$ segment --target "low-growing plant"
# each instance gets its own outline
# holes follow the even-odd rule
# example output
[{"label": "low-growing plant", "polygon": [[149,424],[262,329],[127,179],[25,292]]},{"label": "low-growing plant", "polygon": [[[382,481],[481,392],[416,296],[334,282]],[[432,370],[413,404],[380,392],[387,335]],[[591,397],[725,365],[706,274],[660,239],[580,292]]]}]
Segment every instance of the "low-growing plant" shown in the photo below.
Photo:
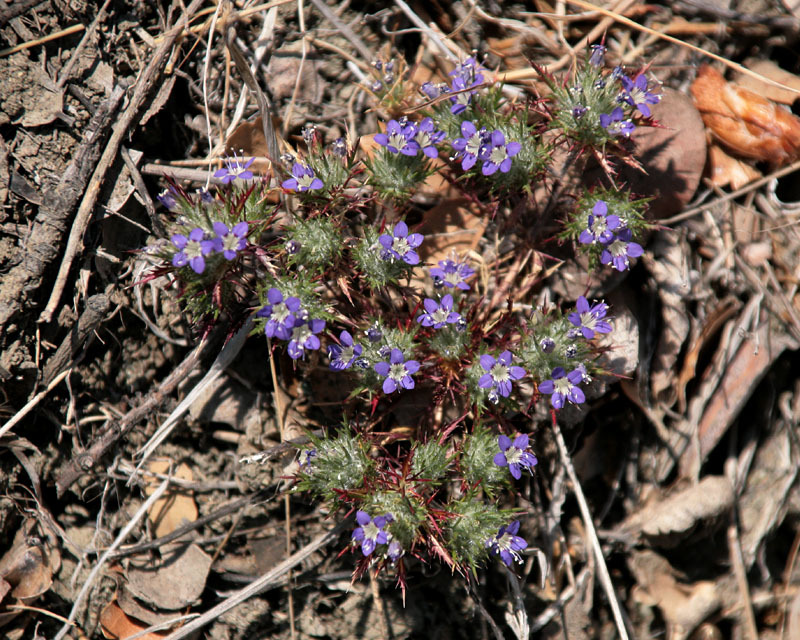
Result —
[{"label": "low-growing plant", "polygon": [[[188,313],[201,326],[254,315],[258,330],[301,367],[324,364],[349,392],[347,420],[326,430],[299,449],[294,491],[324,502],[334,512],[355,514],[351,543],[359,574],[367,569],[395,571],[403,585],[410,558],[437,559],[468,577],[494,555],[510,567],[525,554],[524,514],[502,507],[504,494],[537,465],[530,434],[535,409],[541,402],[551,413],[586,402],[586,385],[603,372],[598,363],[598,337],[614,333],[609,305],[580,295],[576,301],[526,311],[507,304],[488,309],[487,292],[478,293],[478,264],[463,254],[425,264],[427,238],[419,228],[413,198],[422,183],[436,172],[513,233],[513,224],[552,211],[537,201],[537,190],[551,188],[550,176],[563,173],[557,148],[600,165],[607,179],[559,200],[559,227],[547,237],[531,237],[522,226],[515,233],[529,241],[570,243],[589,258],[589,269],[629,270],[641,253],[647,203],[614,182],[615,162],[635,163],[627,138],[649,118],[658,97],[643,72],[629,77],[622,69],[605,70],[602,46],[594,47],[588,57],[560,80],[543,73],[552,94],[531,102],[509,101],[474,57],[463,61],[451,72],[449,82],[421,86],[424,108],[390,119],[374,138],[375,152],[362,158],[342,139],[323,147],[313,130],[306,130],[307,153],[287,156],[282,193],[293,205],[276,204],[269,179],[254,177],[248,160],[233,158],[215,174],[224,184],[214,193],[189,194],[173,183],[159,198],[172,215],[172,237],[151,251],[164,260],[155,273],[174,272]],[[411,106],[405,69],[381,60],[369,90],[387,114]],[[394,411],[412,391],[430,406],[403,435],[386,439]],[[504,211],[528,213],[498,220]]]}]

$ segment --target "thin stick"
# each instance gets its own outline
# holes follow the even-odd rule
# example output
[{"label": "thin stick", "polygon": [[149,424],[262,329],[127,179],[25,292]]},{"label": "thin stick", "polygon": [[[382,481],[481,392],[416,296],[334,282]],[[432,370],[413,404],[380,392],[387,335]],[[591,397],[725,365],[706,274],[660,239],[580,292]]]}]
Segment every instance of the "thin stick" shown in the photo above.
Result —
[{"label": "thin stick", "polygon": [[322,0],[311,0],[315,6],[351,43],[357,50],[364,60],[368,61],[375,57],[370,50],[348,25],[341,20]]},{"label": "thin stick", "polygon": [[289,128],[300,87],[303,73],[307,57],[307,48],[306,29],[304,11],[303,0],[297,0],[297,13],[299,26],[301,37],[301,57],[289,103],[286,110],[282,130],[282,134],[284,138],[288,138]]},{"label": "thin stick", "polygon": [[60,373],[53,381],[48,384],[46,388],[38,393],[10,419],[0,428],[0,438],[4,435],[18,423],[23,418],[54,388],[65,378],[72,372],[71,368]]},{"label": "thin stick", "polygon": [[81,53],[101,22],[105,19],[107,8],[111,0],[105,0],[95,18],[82,37],[77,47],[74,49],[68,62],[60,73],[56,85],[60,90],[68,80],[73,68],[80,57]]},{"label": "thin stick", "polygon": [[400,8],[413,23],[417,25],[444,54],[450,60],[454,62],[458,62],[457,58],[437,35],[409,6],[404,0],[394,0],[395,4]]},{"label": "thin stick", "polygon": [[163,640],[180,640],[187,637],[246,600],[270,588],[280,581],[282,576],[317,551],[336,539],[341,531],[345,528],[346,524],[342,523],[333,529],[322,534],[305,547],[286,559],[270,571],[197,618],[169,635]]},{"label": "thin stick", "polygon": [[629,640],[621,609],[614,590],[589,508],[573,465],[570,458],[562,433],[553,412],[552,417],[552,427],[561,460],[573,486],[573,491],[578,502],[581,513],[595,556],[600,580],[610,604],[619,635],[622,640]]},{"label": "thin stick", "polygon": [[667,41],[679,46],[687,48],[700,54],[718,61],[732,69],[771,85],[800,94],[800,89],[793,88],[754,72],[739,64],[699,47],[642,25],[618,13],[603,8],[584,0],[566,0],[570,3],[584,9],[594,10],[627,26]]},{"label": "thin stick", "polygon": [[[285,417],[281,393],[282,393],[278,385],[278,381],[274,355],[270,338],[267,337],[270,369],[274,392],[275,411],[276,410],[281,442],[286,441],[285,424]],[[287,577],[287,602],[289,611],[290,629],[291,636],[293,640],[296,636],[291,569],[289,569]],[[287,557],[291,556],[291,518],[289,494],[287,492],[284,497],[286,551]]]},{"label": "thin stick", "polygon": [[[162,70],[169,52],[177,36],[177,31],[174,37],[163,42],[153,55],[151,63],[139,76],[135,90],[128,106],[115,127],[112,134],[93,174],[72,226],[63,258],[48,303],[37,322],[46,324],[51,321],[64,289],[74,259],[78,252],[105,179],[106,174],[116,157],[123,140],[128,134],[128,130],[133,124],[146,97]],[[186,23],[189,16],[202,4],[203,0],[193,0],[178,22]]]},{"label": "thin stick", "polygon": [[86,27],[82,24],[78,24],[59,31],[28,42],[22,43],[13,47],[0,50],[0,57],[4,57],[33,47],[39,45],[82,31]]},{"label": "thin stick", "polygon": [[180,419],[197,399],[225,370],[231,364],[242,348],[253,325],[253,321],[250,317],[228,343],[221,350],[208,372],[177,406],[141,449],[136,454],[141,457],[135,470],[140,470],[145,462],[156,449],[167,437],[178,423]]},{"label": "thin stick", "polygon": [[751,640],[758,640],[758,633],[753,608],[752,600],[750,596],[748,582],[742,554],[741,546],[736,522],[734,521],[729,525],[727,533],[729,548],[729,553],[734,574],[740,595],[741,601],[741,605],[744,611],[745,627],[745,637]]},{"label": "thin stick", "polygon": [[169,480],[164,480],[156,490],[140,507],[128,523],[120,532],[113,542],[103,554],[88,576],[76,598],[67,621],[53,640],[61,640],[69,632],[85,599],[103,567],[115,549],[120,546],[145,514],[149,511],[153,504],[163,495],[170,484]]},{"label": "thin stick", "polygon": [[667,225],[672,224],[687,219],[705,211],[714,206],[722,204],[759,188],[774,179],[777,179],[795,171],[800,169],[800,159],[790,165],[786,166],[763,177],[721,197],[709,203],[701,205],[660,221],[660,224]]}]

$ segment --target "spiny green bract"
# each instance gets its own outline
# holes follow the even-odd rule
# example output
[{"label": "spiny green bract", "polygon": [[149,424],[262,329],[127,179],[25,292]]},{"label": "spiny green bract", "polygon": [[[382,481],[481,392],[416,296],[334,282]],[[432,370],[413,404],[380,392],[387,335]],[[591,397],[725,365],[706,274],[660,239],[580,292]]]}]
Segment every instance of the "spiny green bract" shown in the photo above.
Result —
[{"label": "spiny green bract", "polygon": [[492,496],[496,494],[509,478],[508,470],[494,463],[494,456],[500,452],[497,435],[482,427],[477,427],[473,433],[465,436],[462,445],[462,452],[460,458],[460,465],[464,480],[471,486],[480,485],[488,495]]},{"label": "spiny green bract", "polygon": [[342,236],[337,226],[332,219],[321,216],[297,222],[286,230],[287,244],[293,243],[294,252],[289,254],[287,260],[289,265],[305,268],[313,272],[320,273],[335,265],[342,252]]},{"label": "spiny green bract", "polygon": [[437,330],[430,336],[427,343],[431,350],[435,352],[445,360],[456,361],[465,353],[471,339],[471,333],[467,330],[461,330],[454,324],[449,324],[441,329]]},{"label": "spiny green bract", "polygon": [[416,477],[434,484],[445,475],[450,464],[447,453],[447,445],[440,445],[436,440],[432,440],[424,444],[420,444],[415,448],[412,464],[412,474]]},{"label": "spiny green bract", "polygon": [[448,551],[459,566],[468,566],[474,573],[479,565],[488,557],[486,541],[497,535],[499,528],[507,524],[513,516],[512,512],[498,509],[494,502],[487,503],[474,495],[468,494],[462,498],[449,504],[450,517],[444,522],[443,531]]},{"label": "spiny green bract", "polygon": [[341,497],[335,490],[348,491],[362,487],[366,479],[373,471],[374,463],[368,454],[369,445],[364,439],[358,437],[347,429],[343,429],[335,438],[324,438],[311,437],[317,453],[311,460],[311,466],[309,470],[301,473],[295,489],[299,491],[310,491],[316,496],[337,504],[341,503]]},{"label": "spiny green bract", "polygon": [[374,517],[388,513],[392,515],[393,520],[387,529],[394,536],[404,549],[410,549],[419,532],[420,528],[426,520],[427,510],[423,501],[412,496],[404,495],[396,491],[387,491],[371,494],[365,501],[362,509]]},{"label": "spiny green bract", "polygon": [[371,289],[379,289],[389,284],[397,284],[402,277],[409,277],[414,268],[403,261],[384,257],[385,250],[378,240],[380,233],[372,227],[365,227],[364,232],[364,237],[359,240],[352,251],[352,255],[359,274]]},{"label": "spiny green bract", "polygon": [[[579,334],[570,339],[570,332],[577,332],[576,327],[558,310],[554,309],[545,314],[537,310],[529,322],[529,331],[522,339],[517,353],[524,367],[535,380],[540,381],[550,379],[554,368],[562,367],[569,372],[579,363],[588,365],[592,354],[591,345]],[[542,349],[542,341],[547,339],[553,340],[553,346],[549,353]]]},{"label": "spiny green bract", "polygon": [[413,359],[415,348],[414,338],[418,327],[410,327],[408,331],[404,331],[397,328],[387,327],[380,319],[370,318],[368,327],[380,335],[379,339],[371,341],[366,333],[359,341],[363,348],[360,358],[366,365],[363,369],[354,369],[361,372],[362,386],[353,392],[357,393],[367,389],[380,389],[383,379],[374,370],[374,365],[379,362],[388,361],[389,355],[392,349],[396,348],[402,350],[405,360]]},{"label": "spiny green bract", "polygon": [[385,148],[380,148],[371,160],[364,161],[370,175],[367,183],[372,185],[382,199],[395,199],[400,203],[408,199],[417,188],[430,176],[437,171],[424,155],[409,156],[399,153],[392,153]]},{"label": "spiny green bract", "polygon": [[552,99],[555,103],[553,118],[554,127],[563,131],[566,135],[587,146],[600,147],[609,142],[613,142],[617,138],[601,125],[599,117],[602,113],[609,114],[621,104],[616,100],[620,90],[619,83],[607,74],[604,75],[601,68],[584,63],[577,68],[571,80],[567,80],[567,86],[557,84],[552,78],[544,77],[552,91]]}]

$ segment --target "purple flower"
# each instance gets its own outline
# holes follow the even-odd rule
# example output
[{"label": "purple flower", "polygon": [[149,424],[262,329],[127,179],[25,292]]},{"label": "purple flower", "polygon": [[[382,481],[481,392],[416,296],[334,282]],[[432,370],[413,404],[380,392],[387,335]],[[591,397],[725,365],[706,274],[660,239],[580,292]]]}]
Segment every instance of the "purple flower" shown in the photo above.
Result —
[{"label": "purple flower", "polygon": [[485,127],[478,131],[472,122],[466,120],[462,122],[460,127],[463,138],[456,138],[452,143],[452,147],[458,152],[457,155],[462,155],[461,167],[466,172],[474,166],[483,148],[487,138],[487,133]]},{"label": "purple flower", "polygon": [[452,103],[451,108],[451,113],[458,114],[464,111],[470,103],[472,95],[477,92],[466,90],[483,83],[483,76],[480,72],[480,68],[474,58],[470,57],[456,67],[449,75],[453,78],[452,83],[452,92],[462,92],[450,97]]},{"label": "purple flower", "polygon": [[579,369],[575,369],[567,375],[563,367],[556,367],[552,372],[552,379],[541,382],[538,386],[540,392],[548,395],[552,394],[551,399],[551,405],[556,409],[561,409],[564,405],[566,399],[575,404],[582,404],[585,400],[585,396],[583,392],[577,385],[581,383],[583,379],[583,374]]},{"label": "purple flower", "polygon": [[415,265],[419,263],[420,259],[415,249],[420,246],[424,238],[423,235],[416,233],[408,234],[408,228],[405,222],[400,221],[394,226],[393,235],[383,234],[379,237],[379,242],[384,248],[390,257],[403,261],[410,265]]},{"label": "purple flower", "polygon": [[579,241],[583,244],[592,244],[598,242],[606,244],[612,240],[614,236],[613,231],[617,229],[621,226],[621,221],[619,217],[615,215],[607,215],[608,210],[607,203],[599,199],[593,207],[591,215],[589,213],[587,229],[583,230],[579,237]]},{"label": "purple flower", "polygon": [[415,385],[414,380],[410,376],[419,370],[420,366],[419,362],[413,360],[405,361],[402,351],[397,348],[392,348],[388,362],[380,362],[374,365],[374,370],[380,375],[385,377],[382,387],[384,392],[388,394],[392,393],[399,387],[407,389],[413,389]]},{"label": "purple flower", "polygon": [[331,145],[331,150],[333,154],[337,156],[343,158],[347,156],[348,150],[347,143],[345,139],[339,136]]},{"label": "purple flower", "polygon": [[221,222],[214,222],[212,226],[216,236],[213,240],[215,244],[215,250],[222,253],[227,260],[231,260],[235,258],[237,252],[243,250],[247,244],[246,236],[249,229],[247,222],[243,221],[235,225],[230,230],[227,225]]},{"label": "purple flower", "polygon": [[420,90],[429,100],[433,100],[450,91],[450,87],[446,84],[442,83],[440,84],[435,84],[427,80],[420,88]]},{"label": "purple flower", "polygon": [[284,181],[281,186],[285,189],[301,192],[320,189],[324,186],[322,180],[315,176],[314,170],[309,166],[298,162],[294,162],[292,170],[292,177]]},{"label": "purple flower", "polygon": [[376,343],[380,341],[383,337],[383,333],[380,326],[376,323],[365,332],[370,343]]},{"label": "purple flower", "polygon": [[501,467],[508,466],[511,475],[516,479],[520,479],[521,475],[521,468],[525,468],[529,470],[538,463],[537,458],[531,453],[525,450],[529,447],[529,439],[527,434],[521,434],[514,439],[513,444],[509,437],[505,435],[500,435],[498,439],[498,444],[501,451],[494,456],[494,464]]},{"label": "purple flower", "polygon": [[351,367],[357,357],[361,355],[363,349],[360,344],[354,344],[351,334],[347,331],[343,330],[339,337],[341,345],[337,345],[333,344],[328,346],[328,355],[331,360],[330,364],[330,368],[334,370],[343,370]]},{"label": "purple flower", "polygon": [[392,540],[388,545],[388,549],[386,555],[393,563],[398,561],[397,560],[405,553],[402,547],[396,540]]},{"label": "purple flower", "polygon": [[579,328],[583,336],[588,340],[593,339],[597,333],[606,334],[612,332],[612,327],[605,319],[607,313],[608,307],[604,302],[598,302],[591,307],[584,296],[580,296],[576,303],[576,312],[568,314],[568,319],[574,326]]},{"label": "purple flower", "polygon": [[602,45],[595,44],[591,46],[591,54],[589,60],[590,64],[595,67],[601,67],[604,62],[604,58],[607,48]]},{"label": "purple flower", "polygon": [[522,538],[516,535],[519,531],[520,523],[516,520],[506,526],[501,526],[496,537],[488,539],[485,544],[493,555],[499,555],[506,566],[511,567],[514,561],[521,562],[520,551],[524,550],[527,546],[527,542]]},{"label": "purple flower", "polygon": [[422,150],[424,155],[430,158],[438,158],[438,150],[435,145],[440,143],[444,139],[445,135],[444,131],[439,130],[435,130],[434,123],[431,117],[427,117],[419,123],[416,129],[414,140]]},{"label": "purple flower", "polygon": [[253,173],[248,168],[254,163],[255,156],[243,163],[238,157],[226,159],[226,167],[219,169],[213,174],[215,178],[219,178],[225,185],[238,178],[242,180],[248,180],[253,178]]},{"label": "purple flower", "polygon": [[600,260],[602,264],[612,264],[614,268],[621,272],[627,270],[630,265],[629,258],[640,257],[643,253],[643,248],[637,243],[632,241],[632,232],[628,227],[620,231],[606,246],[601,255]]},{"label": "purple flower", "polygon": [[377,545],[387,543],[389,539],[387,532],[383,530],[386,525],[393,520],[392,516],[388,514],[371,518],[366,512],[359,510],[356,515],[357,524],[361,525],[353,531],[352,538],[355,541],[361,543],[361,548],[363,556],[369,556],[375,549]]},{"label": "purple flower", "polygon": [[171,184],[169,187],[156,196],[157,198],[164,207],[171,212],[175,210],[177,203],[176,199],[180,195]]},{"label": "purple flower", "polygon": [[303,358],[305,354],[305,350],[316,350],[320,348],[321,344],[319,339],[316,334],[320,333],[325,327],[325,321],[320,319],[311,319],[293,327],[290,341],[288,345],[288,354],[293,359],[298,359]]},{"label": "purple flower", "polygon": [[374,141],[386,148],[392,153],[400,153],[404,155],[416,156],[420,148],[420,144],[414,140],[417,133],[417,127],[412,123],[405,122],[401,123],[395,120],[390,120],[387,124],[386,133],[379,133],[374,136]]},{"label": "purple flower", "polygon": [[189,234],[188,238],[184,235],[180,234],[176,234],[171,237],[171,241],[178,250],[173,256],[172,260],[172,264],[177,267],[183,267],[188,263],[193,270],[198,274],[204,273],[205,265],[205,257],[214,250],[214,242],[211,240],[204,240],[205,234],[203,228],[195,227]]},{"label": "purple flower", "polygon": [[511,366],[513,356],[508,350],[501,353],[497,359],[487,354],[482,355],[479,360],[481,367],[488,372],[480,377],[478,384],[480,388],[496,390],[496,393],[504,397],[508,397],[512,389],[512,381],[520,379],[527,374],[524,369],[518,366]]},{"label": "purple flower", "polygon": [[438,304],[434,299],[426,298],[423,303],[426,312],[417,317],[417,321],[426,327],[432,327],[439,330],[449,323],[455,323],[462,318],[458,313],[453,311],[453,295],[447,294],[442,299]]},{"label": "purple flower", "polygon": [[632,81],[628,76],[622,75],[621,80],[625,93],[623,96],[623,100],[637,109],[644,117],[651,117],[651,111],[648,105],[660,103],[660,96],[651,92],[647,91],[648,83],[647,79],[644,74],[640,74]]},{"label": "purple flower", "polygon": [[297,322],[301,322],[301,302],[297,297],[291,296],[285,299],[281,291],[273,287],[267,292],[268,303],[257,312],[255,316],[269,318],[265,326],[265,333],[267,337],[276,337],[283,340],[289,340],[292,334],[292,329]]},{"label": "purple flower", "polygon": [[439,261],[439,266],[430,269],[430,273],[434,280],[434,286],[456,287],[462,290],[469,290],[470,286],[464,281],[476,273],[464,262],[457,262],[450,259]]},{"label": "purple flower", "polygon": [[298,463],[300,470],[310,473],[312,470],[312,462],[313,458],[317,456],[317,450],[313,448],[309,449],[305,449],[300,452],[298,459]]},{"label": "purple flower", "polygon": [[611,135],[622,135],[629,138],[635,127],[629,119],[624,119],[624,113],[622,107],[617,107],[612,110],[611,114],[600,114],[599,118],[601,126]]},{"label": "purple flower", "polygon": [[506,144],[504,135],[500,130],[496,130],[491,133],[490,144],[492,146],[486,148],[482,157],[484,161],[482,168],[482,174],[487,176],[493,174],[499,169],[502,173],[506,173],[510,170],[512,162],[511,158],[517,154],[521,148],[521,144],[517,142],[510,142]]}]

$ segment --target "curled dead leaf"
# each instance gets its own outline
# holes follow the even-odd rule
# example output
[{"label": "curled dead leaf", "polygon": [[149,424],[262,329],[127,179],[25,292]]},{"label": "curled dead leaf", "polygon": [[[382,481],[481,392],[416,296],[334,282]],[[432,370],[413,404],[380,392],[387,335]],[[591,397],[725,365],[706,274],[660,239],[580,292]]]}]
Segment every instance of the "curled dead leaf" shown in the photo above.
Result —
[{"label": "curled dead leaf", "polygon": [[18,609],[6,609],[8,605],[30,604],[51,588],[53,570],[44,541],[34,534],[35,520],[30,519],[24,522],[16,534],[11,547],[0,559],[0,628],[22,612]]},{"label": "curled dead leaf", "polygon": [[672,567],[666,559],[651,551],[640,551],[633,554],[629,564],[638,584],[634,594],[635,599],[648,606],[658,606],[668,626],[668,640],[683,640],[721,604],[715,583],[708,581],[702,581],[691,584],[679,582]]},{"label": "curled dead leaf", "polygon": [[750,90],[727,82],[719,72],[707,65],[702,65],[691,90],[696,105],[706,126],[719,141],[738,154],[750,158],[767,161],[776,165],[786,164],[800,156],[800,120],[790,112]]},{"label": "curled dead leaf", "polygon": [[[149,517],[155,528],[155,533],[159,537],[169,534],[185,524],[196,520],[198,516],[198,510],[191,492],[183,490],[176,486],[171,486],[167,491],[164,496],[155,502],[149,512]],[[151,472],[159,474],[165,474],[169,472],[170,462],[165,460],[153,461],[148,467]],[[193,477],[191,469],[183,462],[174,473],[175,478],[191,481]],[[155,477],[146,484],[145,491],[146,495],[152,494],[162,479]]]},{"label": "curled dead leaf", "polygon": [[622,524],[621,529],[627,533],[634,533],[644,535],[653,543],[666,547],[674,546],[692,532],[699,523],[708,522],[727,512],[733,503],[734,493],[729,481],[725,476],[706,476],[697,484],[672,494],[664,500],[648,504],[632,515]]},{"label": "curled dead leaf", "polygon": [[178,610],[191,605],[199,598],[205,588],[207,576],[211,566],[211,557],[195,544],[175,548],[156,566],[139,567],[131,566],[126,572],[126,588],[140,601],[163,610]]},{"label": "curled dead leaf", "polygon": [[761,172],[744,160],[733,157],[727,153],[717,144],[710,144],[709,149],[709,174],[712,184],[718,187],[723,187],[729,185],[735,190],[762,176]]},{"label": "curled dead leaf", "polygon": [[737,84],[753,91],[772,101],[791,106],[800,96],[800,76],[780,68],[774,61],[764,59],[748,58],[744,64],[748,69],[769,79],[782,84],[795,90],[787,89],[763,82],[748,74],[740,73],[736,80]]},{"label": "curled dead leaf", "polygon": [[149,632],[141,635],[137,635],[146,629],[150,625],[144,624],[129,616],[112,600],[103,610],[100,618],[101,628],[104,636],[112,640],[119,640],[136,635],[140,640],[159,640],[166,637],[167,633]]}]

